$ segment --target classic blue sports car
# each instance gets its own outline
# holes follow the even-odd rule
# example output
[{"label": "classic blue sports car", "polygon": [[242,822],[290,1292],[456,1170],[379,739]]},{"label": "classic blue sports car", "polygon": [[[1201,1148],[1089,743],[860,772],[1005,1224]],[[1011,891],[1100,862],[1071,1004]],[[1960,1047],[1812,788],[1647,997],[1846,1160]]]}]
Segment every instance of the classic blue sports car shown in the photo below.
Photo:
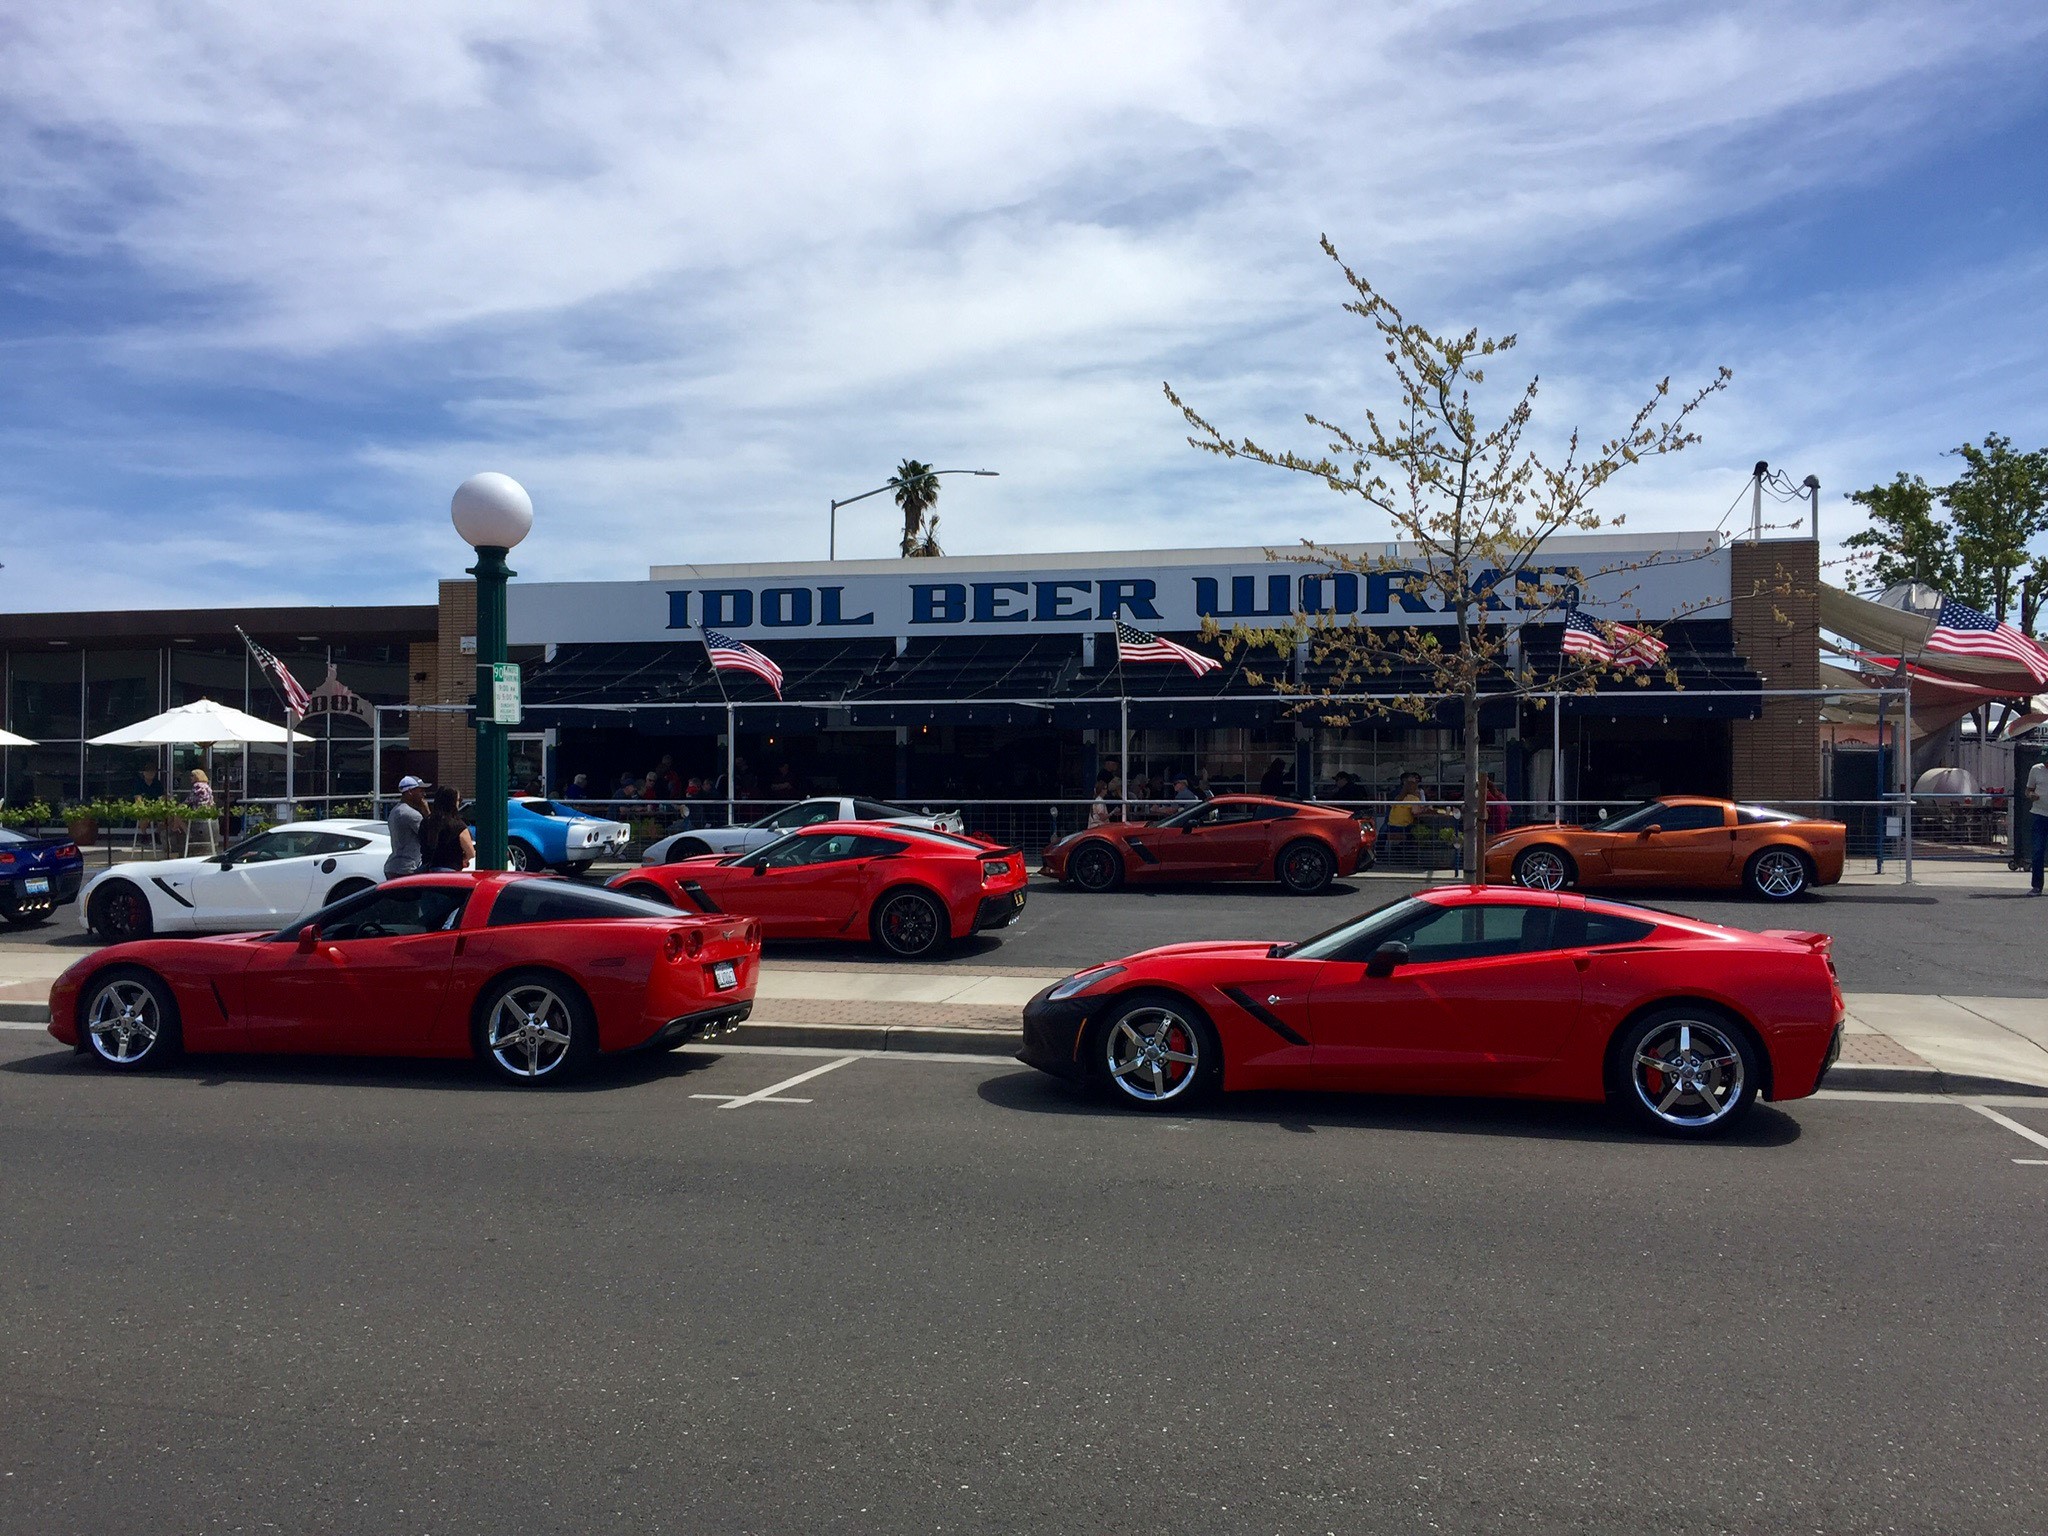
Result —
[{"label": "classic blue sports car", "polygon": [[[538,873],[552,867],[575,872],[585,872],[598,858],[618,858],[632,834],[627,824],[594,817],[542,798],[514,796],[508,802],[508,867]],[[472,802],[462,808],[474,827],[474,808]]]},{"label": "classic blue sports car", "polygon": [[66,838],[37,838],[6,828],[0,828],[0,918],[10,926],[27,927],[46,921],[59,905],[75,901],[82,885],[84,860],[76,844]]}]

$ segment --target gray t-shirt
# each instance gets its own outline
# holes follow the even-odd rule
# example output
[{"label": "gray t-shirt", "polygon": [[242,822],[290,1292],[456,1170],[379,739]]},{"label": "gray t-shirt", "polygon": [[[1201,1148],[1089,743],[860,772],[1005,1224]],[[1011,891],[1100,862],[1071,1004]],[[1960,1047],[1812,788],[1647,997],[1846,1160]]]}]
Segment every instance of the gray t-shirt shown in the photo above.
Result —
[{"label": "gray t-shirt", "polygon": [[2029,809],[2033,815],[2048,817],[2048,763],[2036,763],[2030,768],[2025,787],[2030,796]]},{"label": "gray t-shirt", "polygon": [[418,871],[422,865],[421,829],[424,821],[423,813],[401,800],[392,810],[388,819],[392,850],[384,868],[385,878],[394,878]]}]

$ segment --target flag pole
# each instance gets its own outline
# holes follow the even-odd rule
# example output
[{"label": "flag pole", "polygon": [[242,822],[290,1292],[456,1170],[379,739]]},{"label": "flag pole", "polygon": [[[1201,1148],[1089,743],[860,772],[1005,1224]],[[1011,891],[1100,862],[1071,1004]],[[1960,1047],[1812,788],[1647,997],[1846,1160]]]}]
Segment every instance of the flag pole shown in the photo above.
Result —
[{"label": "flag pole", "polygon": [[[259,668],[269,679],[285,707],[286,725],[285,801],[286,809],[281,821],[288,823],[295,820],[295,721],[304,717],[295,716],[290,699],[284,692],[281,683],[268,666],[262,665],[259,657]],[[234,628],[252,657],[256,657],[256,645],[237,623]],[[247,749],[245,743],[242,760],[244,767],[243,799],[248,799]]]},{"label": "flag pole", "polygon": [[705,649],[708,662],[724,703],[727,726],[726,779],[727,826],[736,824],[735,796],[736,730],[735,710],[729,695],[723,686],[722,675],[713,657],[704,625],[700,624],[698,628],[700,643]]}]

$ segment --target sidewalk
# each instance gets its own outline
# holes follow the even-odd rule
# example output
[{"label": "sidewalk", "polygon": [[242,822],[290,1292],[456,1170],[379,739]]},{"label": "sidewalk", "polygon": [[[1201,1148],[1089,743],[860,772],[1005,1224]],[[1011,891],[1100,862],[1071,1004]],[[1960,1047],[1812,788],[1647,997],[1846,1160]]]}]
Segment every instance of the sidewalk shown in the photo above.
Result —
[{"label": "sidewalk", "polygon": [[[753,1017],[732,1037],[739,1043],[1009,1055],[1021,1047],[1019,1009],[1048,982],[1068,973],[1059,968],[1009,967],[974,970],[953,966],[810,961],[799,967],[771,962],[763,970]],[[1834,1088],[2048,1094],[2048,999],[1888,994],[1851,994],[1842,1056],[1827,1081]],[[45,1024],[49,984],[76,956],[76,951],[0,950],[0,1024]]]}]

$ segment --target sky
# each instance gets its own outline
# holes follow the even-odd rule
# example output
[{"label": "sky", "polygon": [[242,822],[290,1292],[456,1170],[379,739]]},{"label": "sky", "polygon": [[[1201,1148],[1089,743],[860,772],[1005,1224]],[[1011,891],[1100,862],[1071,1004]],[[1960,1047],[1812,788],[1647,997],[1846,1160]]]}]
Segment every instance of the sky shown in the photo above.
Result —
[{"label": "sky", "polygon": [[[1821,480],[1825,554],[1860,523],[1844,493],[1907,470],[1947,479],[1945,450],[1993,431],[2048,446],[2048,6],[1903,0],[1695,4],[1121,0],[839,4],[146,4],[0,8],[0,609],[27,610],[423,600],[468,561],[446,514],[453,486],[482,468],[514,474],[533,494],[536,528],[513,562],[524,579],[638,578],[650,564],[824,557],[828,502],[880,486],[903,457],[1000,474],[942,482],[939,540],[956,554],[1370,540],[1389,536],[1384,518],[1310,480],[1193,451],[1163,381],[1230,433],[1319,450],[1306,411],[1352,422],[1393,396],[1321,237],[1419,323],[1519,336],[1494,379],[1503,396],[1539,375],[1538,445],[1616,430],[1663,376],[1682,388],[1734,370],[1698,421],[1704,443],[1616,479],[1599,506],[1632,530],[1735,526],[1752,462]],[[841,555],[892,555],[897,514],[882,496],[841,512]]]}]

